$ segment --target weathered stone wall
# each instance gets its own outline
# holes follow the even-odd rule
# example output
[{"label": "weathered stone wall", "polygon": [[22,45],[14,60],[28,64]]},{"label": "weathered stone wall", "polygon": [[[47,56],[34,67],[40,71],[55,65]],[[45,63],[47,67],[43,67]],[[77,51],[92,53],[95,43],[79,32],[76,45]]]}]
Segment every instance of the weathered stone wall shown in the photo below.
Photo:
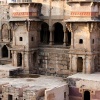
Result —
[{"label": "weathered stone wall", "polygon": [[47,89],[45,92],[45,99],[43,100],[70,100],[68,96],[69,94],[69,89],[66,85],[64,86],[58,87],[51,89]]},{"label": "weathered stone wall", "polygon": [[39,49],[38,64],[41,75],[42,74],[56,75],[61,76],[67,76],[69,73],[69,59],[68,52],[69,50],[68,49],[58,48],[43,48],[45,49],[41,48]]},{"label": "weathered stone wall", "polygon": [[28,36],[29,34],[28,33],[25,25],[24,22],[23,23],[19,23],[19,25],[16,23],[14,27],[15,28],[16,28],[14,32],[13,41],[13,46],[25,46],[25,48],[28,48],[29,46],[29,40]]}]

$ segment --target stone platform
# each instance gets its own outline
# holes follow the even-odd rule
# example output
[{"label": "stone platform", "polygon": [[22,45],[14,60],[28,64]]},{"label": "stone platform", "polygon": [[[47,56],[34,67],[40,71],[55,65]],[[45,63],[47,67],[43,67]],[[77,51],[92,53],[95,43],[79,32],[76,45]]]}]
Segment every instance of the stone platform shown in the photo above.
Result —
[{"label": "stone platform", "polygon": [[[1,97],[0,98],[3,100],[68,100],[68,85],[63,79],[59,77],[47,76],[40,76],[36,78],[28,78],[30,77],[24,78],[0,78],[0,93]],[[11,99],[8,99],[9,98]]]},{"label": "stone platform", "polygon": [[7,77],[18,74],[19,73],[22,71],[22,68],[13,66],[11,64],[7,64],[5,65],[0,65],[0,78],[4,78]]}]

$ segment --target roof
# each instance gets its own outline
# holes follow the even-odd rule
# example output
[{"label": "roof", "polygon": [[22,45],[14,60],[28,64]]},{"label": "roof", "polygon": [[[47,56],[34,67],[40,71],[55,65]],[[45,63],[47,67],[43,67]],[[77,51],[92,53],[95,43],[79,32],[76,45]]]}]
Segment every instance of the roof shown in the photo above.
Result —
[{"label": "roof", "polygon": [[81,18],[71,19],[71,18],[67,20],[64,20],[64,22],[82,22],[80,23],[85,22],[100,22],[100,19],[98,18]]},{"label": "roof", "polygon": [[28,19],[26,18],[12,18],[8,20],[11,21],[43,21],[41,19],[37,18]]},{"label": "roof", "polygon": [[10,2],[9,4],[15,5],[18,4],[16,5],[21,4],[36,4],[43,5],[41,3],[33,2]]},{"label": "roof", "polygon": [[4,83],[9,83],[9,85],[7,84],[7,86],[9,86],[11,85],[17,88],[26,87],[24,86],[28,86],[31,87],[26,89],[33,91],[31,90],[35,91],[33,90],[46,89],[44,88],[48,89],[52,89],[53,88],[62,86],[67,85],[66,81],[64,81],[61,77],[47,76],[43,76],[41,75],[40,77],[36,78],[0,78],[0,81],[4,82],[2,81],[6,82]]}]

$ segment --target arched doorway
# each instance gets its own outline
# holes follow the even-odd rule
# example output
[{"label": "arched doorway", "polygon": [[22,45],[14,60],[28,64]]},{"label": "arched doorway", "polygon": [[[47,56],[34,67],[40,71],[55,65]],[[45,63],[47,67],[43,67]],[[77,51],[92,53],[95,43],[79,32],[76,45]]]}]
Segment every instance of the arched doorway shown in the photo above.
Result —
[{"label": "arched doorway", "polygon": [[90,92],[89,91],[85,91],[84,94],[84,100],[90,100]]},{"label": "arched doorway", "polygon": [[8,56],[8,49],[5,44],[2,49],[2,56],[3,58],[7,58]]},{"label": "arched doorway", "polygon": [[23,54],[19,53],[17,55],[17,66],[22,66],[22,55]]},{"label": "arched doorway", "polygon": [[57,22],[58,23],[56,23],[53,25],[54,29],[53,33],[54,35],[54,44],[63,44],[63,40],[64,36],[63,28],[62,24]]},{"label": "arched doorway", "polygon": [[8,96],[8,100],[13,100],[13,96],[9,94]]},{"label": "arched doorway", "polygon": [[41,26],[40,37],[40,42],[43,43],[48,44],[49,42],[50,35],[49,26],[48,24],[44,22],[44,24],[43,22]]},{"label": "arched doorway", "polygon": [[82,72],[83,70],[83,61],[82,57],[78,57],[77,60],[77,72]]}]

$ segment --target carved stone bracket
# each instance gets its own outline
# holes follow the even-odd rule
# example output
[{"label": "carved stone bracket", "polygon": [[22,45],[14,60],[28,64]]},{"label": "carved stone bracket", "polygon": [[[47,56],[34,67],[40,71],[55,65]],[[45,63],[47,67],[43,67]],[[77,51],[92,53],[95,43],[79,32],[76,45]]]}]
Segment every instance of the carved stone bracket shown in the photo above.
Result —
[{"label": "carved stone bracket", "polygon": [[66,25],[69,31],[73,33],[76,29],[77,31],[78,25],[74,25],[74,27],[72,23],[67,23]]},{"label": "carved stone bracket", "polygon": [[87,23],[89,31],[90,32],[92,32],[94,27],[94,24],[92,23]]}]

